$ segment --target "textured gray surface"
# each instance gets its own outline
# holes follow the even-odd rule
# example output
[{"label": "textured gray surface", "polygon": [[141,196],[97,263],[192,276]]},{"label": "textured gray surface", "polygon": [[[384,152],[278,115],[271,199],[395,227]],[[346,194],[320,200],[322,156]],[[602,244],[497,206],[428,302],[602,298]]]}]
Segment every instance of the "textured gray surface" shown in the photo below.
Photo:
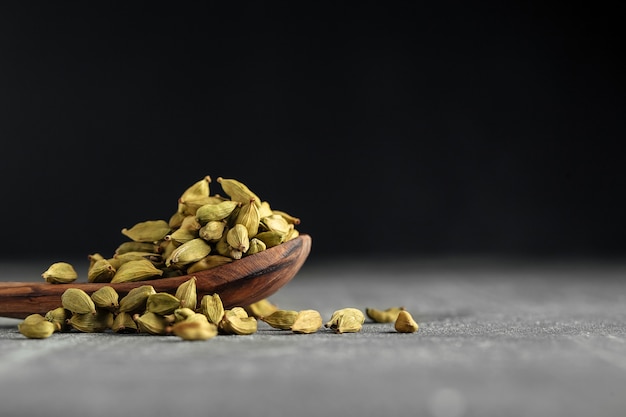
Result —
[{"label": "textured gray surface", "polygon": [[[368,320],[360,333],[338,335],[323,329],[312,335],[297,335],[261,324],[257,333],[249,336],[221,336],[202,342],[185,342],[173,336],[59,333],[45,340],[28,340],[18,333],[16,319],[0,319],[0,414],[4,416],[232,416],[236,417],[407,416],[459,417],[464,416],[565,416],[626,417],[626,265],[583,264],[579,263],[541,264],[439,260],[426,262],[384,264],[350,263],[311,266],[306,264],[294,280],[269,299],[284,309],[318,309],[326,321],[336,308],[405,306],[421,324],[417,334],[397,334],[391,324],[374,324]],[[41,264],[2,264],[0,268],[4,280],[30,280],[42,272]]]}]

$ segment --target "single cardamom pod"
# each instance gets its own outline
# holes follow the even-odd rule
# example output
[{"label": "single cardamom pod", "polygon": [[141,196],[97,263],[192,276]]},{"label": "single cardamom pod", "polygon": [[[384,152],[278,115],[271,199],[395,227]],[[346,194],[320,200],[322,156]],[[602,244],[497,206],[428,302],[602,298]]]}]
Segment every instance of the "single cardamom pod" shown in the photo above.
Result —
[{"label": "single cardamom pod", "polygon": [[150,312],[161,315],[165,315],[173,313],[177,309],[181,307],[181,302],[178,298],[173,295],[166,292],[158,292],[148,296],[146,304],[146,312]]},{"label": "single cardamom pod", "polygon": [[160,248],[159,244],[148,242],[142,242],[129,241],[119,244],[114,253],[116,255],[120,255],[129,252],[140,252],[159,253]]},{"label": "single cardamom pod", "polygon": [[281,216],[282,217],[290,224],[299,225],[302,221],[298,218],[289,214],[284,211],[276,210],[272,210],[272,214]]},{"label": "single cardamom pod", "polygon": [[201,299],[200,308],[200,312],[206,316],[209,322],[216,324],[216,325],[220,323],[225,313],[224,307],[219,294],[215,293],[211,295],[204,295]]},{"label": "single cardamom pod", "polygon": [[225,198],[216,195],[214,196],[208,196],[184,202],[180,205],[179,210],[186,216],[190,215],[195,216],[198,208],[204,205],[209,204],[217,204],[225,200]]},{"label": "single cardamom pod", "polygon": [[404,307],[398,307],[394,306],[383,310],[369,307],[365,309],[366,315],[372,320],[377,323],[391,323],[395,322],[398,316],[399,312],[404,310]]},{"label": "single cardamom pod", "polygon": [[117,311],[119,307],[119,295],[113,287],[109,286],[103,286],[91,294],[91,297],[97,307],[107,309],[113,312]]},{"label": "single cardamom pod", "polygon": [[269,325],[274,328],[285,330],[290,330],[294,323],[299,313],[298,311],[294,310],[284,310],[280,309],[268,315],[261,317],[260,319]]},{"label": "single cardamom pod", "polygon": [[226,179],[222,177],[218,177],[217,181],[221,186],[225,193],[233,200],[242,203],[247,203],[253,201],[256,206],[260,207],[261,203],[261,199],[254,193],[243,183],[235,179]]},{"label": "single cardamom pod", "polygon": [[244,307],[249,316],[253,316],[257,318],[261,318],[267,316],[268,316],[278,310],[277,306],[266,298],[265,298],[258,301],[248,305]]},{"label": "single cardamom pod", "polygon": [[73,266],[69,263],[65,262],[57,262],[50,265],[48,269],[41,274],[45,282],[54,284],[65,283],[69,283],[73,282],[77,279],[78,275],[76,271]]},{"label": "single cardamom pod", "polygon": [[291,331],[295,333],[301,333],[305,334],[317,332],[323,325],[323,320],[320,313],[316,310],[310,309],[306,309],[304,310],[300,310],[294,322],[291,327]]},{"label": "single cardamom pod", "polygon": [[94,254],[89,254],[87,258],[88,258],[89,263],[88,268],[91,268],[96,261],[103,259],[106,259],[99,253],[92,253]]},{"label": "single cardamom pod", "polygon": [[233,261],[233,259],[229,257],[220,255],[209,255],[196,262],[195,262],[188,266],[186,270],[187,274],[192,274],[196,272],[213,268]]},{"label": "single cardamom pod", "polygon": [[195,319],[191,319],[175,323],[171,327],[171,333],[179,337],[184,340],[190,341],[207,340],[213,338],[219,333],[216,325],[208,322],[205,316],[201,314],[196,315],[204,317],[204,321]]},{"label": "single cardamom pod", "polygon": [[87,278],[88,282],[105,283],[110,282],[115,274],[116,270],[108,259],[103,258],[95,261],[88,269],[88,273]]},{"label": "single cardamom pod", "polygon": [[198,261],[211,253],[211,247],[206,241],[201,238],[195,238],[178,246],[165,261],[165,265],[169,267],[172,266],[181,268],[188,264],[190,264]]},{"label": "single cardamom pod", "polygon": [[175,322],[179,322],[187,319],[194,316],[194,315],[199,314],[207,320],[205,315],[196,312],[190,308],[186,307],[182,307],[177,309],[174,312]]},{"label": "single cardamom pod", "polygon": [[274,231],[284,235],[288,233],[290,229],[290,225],[285,218],[279,215],[273,214],[272,215],[265,217],[260,220],[264,231]]},{"label": "single cardamom pod", "polygon": [[135,314],[133,317],[137,324],[140,332],[156,335],[163,335],[167,334],[170,324],[166,318],[159,314],[152,312],[146,312],[142,314]]},{"label": "single cardamom pod", "polygon": [[61,298],[62,306],[73,313],[78,314],[89,314],[96,315],[96,307],[94,302],[88,294],[84,290],[77,288],[67,288],[62,294]]},{"label": "single cardamom pod", "polygon": [[164,272],[160,269],[155,267],[153,263],[146,259],[142,259],[140,260],[134,260],[123,263],[119,268],[112,279],[111,283],[133,282],[151,279],[156,277],[160,277]]},{"label": "single cardamom pod", "polygon": [[325,325],[325,327],[329,328],[336,333],[359,332],[361,329],[365,319],[365,317],[361,310],[356,308],[348,307],[337,310],[332,314],[331,318]]},{"label": "single cardamom pod", "polygon": [[121,233],[136,242],[156,242],[164,238],[171,230],[171,229],[167,221],[163,220],[148,220],[137,223],[130,228],[122,228]]},{"label": "single cardamom pod", "polygon": [[257,318],[247,316],[243,317],[235,313],[232,314],[225,314],[218,326],[218,331],[221,331],[226,334],[249,335],[257,332]]},{"label": "single cardamom pod", "polygon": [[394,324],[394,327],[397,332],[404,333],[410,333],[417,332],[419,328],[418,324],[413,318],[411,314],[407,310],[403,310],[398,313],[398,316]]},{"label": "single cardamom pod", "polygon": [[[119,262],[117,269],[123,264],[129,261],[144,260],[148,260],[156,266],[163,263],[163,258],[162,254],[148,252],[136,251],[130,251],[120,254],[114,255],[114,259]],[[111,262],[111,260],[108,261]]]},{"label": "single cardamom pod", "polygon": [[285,235],[279,232],[275,231],[264,231],[256,234],[254,237],[260,240],[265,244],[267,248],[270,248],[278,245],[284,242]]},{"label": "single cardamom pod", "polygon": [[180,300],[181,307],[186,307],[195,310],[197,303],[197,288],[196,283],[197,279],[194,275],[191,278],[178,286],[174,296]]},{"label": "single cardamom pod", "polygon": [[132,315],[129,312],[121,311],[117,314],[116,314],[111,328],[113,332],[122,334],[131,333],[136,333],[139,331],[137,323],[133,319]]},{"label": "single cardamom pod", "polygon": [[39,314],[28,315],[22,322],[17,325],[19,333],[28,338],[35,339],[42,339],[50,337],[55,331],[59,330],[58,326],[54,323],[45,319],[45,317]]},{"label": "single cardamom pod", "polygon": [[241,203],[231,200],[224,200],[217,204],[206,204],[200,207],[196,211],[196,217],[198,221],[201,225],[204,225],[210,221],[217,221],[222,220],[228,217]]},{"label": "single cardamom pod", "polygon": [[240,224],[235,224],[232,228],[228,230],[227,235],[227,242],[231,247],[231,248],[244,253],[249,249],[249,240],[248,231],[244,225]]},{"label": "single cardamom pod", "polygon": [[145,311],[147,300],[149,296],[156,293],[156,291],[152,285],[143,285],[132,289],[124,296],[120,299],[119,306],[119,311],[122,312],[132,313],[141,312]]},{"label": "single cardamom pod", "polygon": [[210,190],[211,176],[205,176],[205,177],[197,181],[186,189],[179,198],[179,202],[184,204],[190,201],[199,200],[204,198],[210,195]]},{"label": "single cardamom pod", "polygon": [[220,220],[210,221],[200,228],[197,235],[208,242],[216,242],[222,237],[224,230],[226,226],[226,222]]},{"label": "single cardamom pod", "polygon": [[170,234],[165,236],[164,240],[171,241],[177,246],[199,237],[198,231],[190,230],[188,229],[178,228]]},{"label": "single cardamom pod", "polygon": [[242,224],[247,230],[247,234],[249,238],[253,237],[258,233],[260,222],[259,208],[256,204],[249,202],[242,204],[235,220],[235,224]]},{"label": "single cardamom pod", "polygon": [[72,313],[68,310],[63,307],[58,307],[49,311],[44,315],[45,319],[55,324],[60,332],[66,332],[72,329],[69,324],[67,320],[71,317]]},{"label": "single cardamom pod", "polygon": [[114,316],[111,311],[104,309],[98,309],[96,314],[82,313],[73,313],[69,320],[69,324],[75,329],[81,332],[88,333],[100,333],[105,331],[106,329],[111,328],[114,322]]},{"label": "single cardamom pod", "polygon": [[245,252],[249,255],[251,255],[265,250],[267,247],[265,243],[259,239],[255,237],[255,238],[250,239],[249,248],[247,252]]}]

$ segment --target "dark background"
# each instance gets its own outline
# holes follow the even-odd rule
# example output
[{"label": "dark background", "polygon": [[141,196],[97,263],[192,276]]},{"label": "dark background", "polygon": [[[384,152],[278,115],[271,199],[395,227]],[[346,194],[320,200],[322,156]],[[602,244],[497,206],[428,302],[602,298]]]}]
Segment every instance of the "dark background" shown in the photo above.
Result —
[{"label": "dark background", "polygon": [[[621,11],[602,4],[513,2],[239,2],[228,5],[216,2],[16,2],[0,5],[0,135],[3,144],[0,173],[2,237],[0,257],[11,259],[72,259],[96,252],[108,255],[125,239],[119,230],[144,220],[170,217],[183,190],[206,175],[239,179],[272,205],[301,218],[300,232],[313,236],[312,262],[349,256],[392,259],[403,257],[478,256],[550,258],[622,258],[626,252],[623,155],[625,97]],[[222,192],[214,181],[211,192]]]}]

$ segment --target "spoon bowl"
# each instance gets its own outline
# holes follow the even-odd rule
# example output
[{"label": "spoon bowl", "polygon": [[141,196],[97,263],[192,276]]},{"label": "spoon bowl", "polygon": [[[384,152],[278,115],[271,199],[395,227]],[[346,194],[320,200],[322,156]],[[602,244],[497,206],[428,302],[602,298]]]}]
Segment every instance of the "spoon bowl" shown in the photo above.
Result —
[{"label": "spoon bowl", "polygon": [[303,265],[310,252],[311,246],[311,237],[304,233],[296,238],[260,252],[220,266],[187,275],[121,283],[86,283],[76,282],[65,284],[53,284],[45,282],[0,282],[0,317],[23,319],[29,315],[37,313],[44,315],[51,310],[62,306],[61,297],[64,291],[69,288],[79,288],[90,294],[104,286],[112,286],[121,298],[134,288],[144,285],[152,285],[156,292],[166,292],[174,294],[179,285],[195,276],[198,301],[205,295],[219,294],[225,309],[237,306],[246,306],[274,294],[294,277]]}]

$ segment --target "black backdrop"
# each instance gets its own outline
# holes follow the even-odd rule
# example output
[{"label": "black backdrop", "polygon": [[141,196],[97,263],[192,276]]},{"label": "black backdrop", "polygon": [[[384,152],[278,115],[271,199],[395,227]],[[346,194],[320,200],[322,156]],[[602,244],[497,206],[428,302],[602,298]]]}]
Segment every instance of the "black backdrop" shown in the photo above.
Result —
[{"label": "black backdrop", "polygon": [[170,217],[183,190],[204,176],[237,178],[273,205],[303,219],[299,231],[312,235],[314,261],[354,255],[375,258],[449,256],[622,257],[626,250],[623,193],[624,89],[620,11],[599,3],[552,6],[543,2],[236,2],[225,5],[221,2],[16,2],[0,5],[0,134],[3,143],[0,188],[3,231],[0,258],[76,258],[95,252],[109,254],[125,239],[119,231],[139,221]]}]

